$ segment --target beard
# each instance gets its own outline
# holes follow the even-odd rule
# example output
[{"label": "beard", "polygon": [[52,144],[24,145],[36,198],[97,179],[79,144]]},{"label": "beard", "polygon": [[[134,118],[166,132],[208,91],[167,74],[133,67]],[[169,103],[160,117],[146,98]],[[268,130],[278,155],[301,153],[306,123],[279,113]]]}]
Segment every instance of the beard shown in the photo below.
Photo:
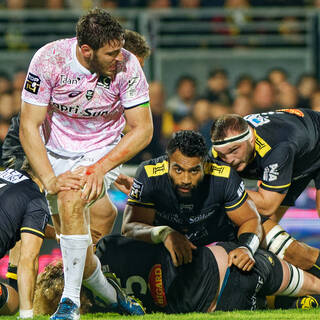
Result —
[{"label": "beard", "polygon": [[112,77],[111,76],[113,75],[114,71],[108,70],[108,67],[110,66],[107,66],[100,62],[95,52],[93,52],[92,58],[87,61],[89,68],[90,71],[99,75]]}]

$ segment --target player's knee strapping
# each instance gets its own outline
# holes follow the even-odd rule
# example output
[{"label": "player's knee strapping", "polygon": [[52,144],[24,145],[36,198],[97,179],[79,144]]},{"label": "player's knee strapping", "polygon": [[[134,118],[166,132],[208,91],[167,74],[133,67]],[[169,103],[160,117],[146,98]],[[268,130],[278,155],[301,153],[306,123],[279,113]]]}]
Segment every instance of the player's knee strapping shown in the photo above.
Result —
[{"label": "player's knee strapping", "polygon": [[8,284],[12,287],[17,291],[18,291],[17,278],[17,266],[13,265],[9,263],[6,275],[6,277],[8,280]]},{"label": "player's knee strapping", "polygon": [[0,282],[0,309],[4,306],[8,299],[8,290],[6,286]]},{"label": "player's knee strapping", "polygon": [[276,255],[281,259],[283,259],[284,258],[286,249],[290,246],[295,239],[288,234],[283,228],[278,225],[277,225],[271,229],[267,234],[262,244],[265,249],[272,252]]},{"label": "player's knee strapping", "polygon": [[304,279],[304,275],[302,270],[288,263],[289,271],[290,271],[289,282],[287,286],[279,295],[292,296],[297,296],[297,295],[300,291],[303,285]]}]

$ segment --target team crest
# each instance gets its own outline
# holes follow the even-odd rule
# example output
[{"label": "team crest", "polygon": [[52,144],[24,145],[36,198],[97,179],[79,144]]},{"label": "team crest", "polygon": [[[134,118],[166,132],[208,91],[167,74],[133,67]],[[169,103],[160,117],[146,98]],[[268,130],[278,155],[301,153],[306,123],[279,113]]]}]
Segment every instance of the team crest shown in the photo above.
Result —
[{"label": "team crest", "polygon": [[143,184],[135,179],[134,180],[130,193],[130,197],[135,200],[141,200],[141,195],[143,188]]},{"label": "team crest", "polygon": [[33,94],[38,94],[39,89],[41,81],[39,77],[38,76],[33,74],[30,71],[27,76],[24,89],[29,92]]},{"label": "team crest", "polygon": [[93,90],[87,90],[86,97],[89,102],[92,98],[94,93],[94,91]]}]

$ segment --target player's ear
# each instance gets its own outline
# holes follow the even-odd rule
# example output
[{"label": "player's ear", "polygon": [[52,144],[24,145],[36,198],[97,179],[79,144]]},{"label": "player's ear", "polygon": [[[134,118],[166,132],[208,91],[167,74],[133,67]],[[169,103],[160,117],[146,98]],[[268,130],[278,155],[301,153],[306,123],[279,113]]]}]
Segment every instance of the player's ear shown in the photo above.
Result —
[{"label": "player's ear", "polygon": [[83,44],[80,48],[80,50],[82,54],[84,57],[85,58],[90,58],[93,52],[93,50],[89,45],[85,44]]}]

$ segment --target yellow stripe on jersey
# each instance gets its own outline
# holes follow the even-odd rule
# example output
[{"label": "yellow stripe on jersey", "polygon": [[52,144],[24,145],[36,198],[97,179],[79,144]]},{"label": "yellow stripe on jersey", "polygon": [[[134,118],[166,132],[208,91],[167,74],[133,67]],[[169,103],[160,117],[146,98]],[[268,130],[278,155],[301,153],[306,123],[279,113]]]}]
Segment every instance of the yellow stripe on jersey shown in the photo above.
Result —
[{"label": "yellow stripe on jersey", "polygon": [[234,207],[235,207],[241,203],[247,194],[245,191],[244,194],[240,200],[235,204],[230,206],[225,206],[226,209],[230,209]]},{"label": "yellow stripe on jersey", "polygon": [[262,159],[265,155],[265,154],[271,150],[271,148],[268,143],[257,134],[255,130],[255,148],[256,152],[261,156]]},{"label": "yellow stripe on jersey", "polygon": [[213,146],[211,150],[212,155],[214,158],[218,158],[218,154],[216,150],[215,150]]},{"label": "yellow stripe on jersey", "polygon": [[230,174],[230,167],[225,165],[219,165],[215,163],[205,163],[205,169],[204,167],[205,174],[209,174],[211,175],[220,177],[229,178]]},{"label": "yellow stripe on jersey", "polygon": [[154,203],[145,203],[137,200],[129,199],[128,198],[128,203],[138,203],[143,205],[154,206]]},{"label": "yellow stripe on jersey", "polygon": [[144,166],[146,172],[148,177],[159,176],[163,175],[164,174],[168,173],[168,161],[164,161],[160,163],[155,164],[157,165],[148,165]]},{"label": "yellow stripe on jersey", "polygon": [[8,272],[7,272],[5,276],[6,276],[7,279],[12,279],[17,280],[17,274],[16,273]]},{"label": "yellow stripe on jersey", "polygon": [[284,185],[278,186],[274,186],[268,185],[263,182],[261,182],[261,184],[269,188],[273,188],[276,189],[289,187],[291,184],[291,183]]},{"label": "yellow stripe on jersey", "polygon": [[19,230],[21,231],[28,230],[38,234],[44,237],[44,233],[43,233],[38,230],[31,228],[27,227],[23,227]]}]

